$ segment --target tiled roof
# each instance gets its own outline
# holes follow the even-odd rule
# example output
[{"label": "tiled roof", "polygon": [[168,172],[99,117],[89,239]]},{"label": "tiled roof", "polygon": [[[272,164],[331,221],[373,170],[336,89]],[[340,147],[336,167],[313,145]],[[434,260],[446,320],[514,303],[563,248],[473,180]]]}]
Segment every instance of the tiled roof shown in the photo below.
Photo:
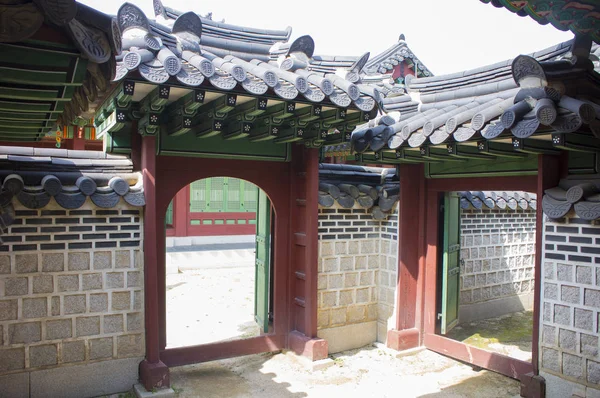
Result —
[{"label": "tiled roof", "polygon": [[558,186],[545,191],[542,203],[542,207],[544,212],[549,218],[558,219],[569,216],[572,211],[580,218],[589,221],[600,219],[600,179],[565,179],[561,180]]},{"label": "tiled roof", "polygon": [[374,219],[385,219],[392,210],[398,200],[399,190],[399,181],[395,168],[383,168],[369,167],[341,164],[330,164],[324,163],[319,165],[319,204],[324,207],[331,207],[337,202],[342,208],[351,208],[356,206],[371,210]]},{"label": "tiled roof", "polygon": [[110,208],[116,206],[121,199],[133,206],[141,206],[145,205],[141,175],[133,172],[133,162],[127,157],[107,154],[99,151],[83,151],[45,148],[17,147],[0,147],[0,173],[2,205],[8,205],[14,196],[27,208],[38,209],[46,206],[53,198],[57,204],[66,209],[75,209],[81,207],[88,197],[99,207]]},{"label": "tiled roof", "polygon": [[366,64],[364,70],[366,74],[371,75],[389,73],[395,66],[404,61],[407,61],[413,68],[417,76],[429,77],[433,75],[429,70],[415,55],[410,49],[406,42],[405,36],[402,33],[399,37],[398,42],[393,45],[380,54],[370,59]]},{"label": "tiled roof", "polygon": [[[413,106],[412,101],[418,99],[418,112],[399,115],[393,124],[381,118],[378,126],[366,125],[358,126],[352,136],[353,148],[359,153],[370,149],[377,151],[384,148],[397,149],[402,147],[415,148],[425,145],[437,145],[449,142],[462,142],[482,137],[488,140],[509,134],[520,139],[528,138],[539,130],[563,133],[575,131],[587,124],[595,132],[600,116],[600,104],[594,96],[570,86],[566,88],[564,84],[565,79],[571,79],[581,86],[585,85],[584,81],[597,86],[600,82],[600,76],[594,71],[592,62],[584,55],[574,55],[571,51],[573,42],[566,42],[527,56],[523,55],[511,60],[464,72],[441,76],[407,79],[407,88],[410,95],[395,100]],[[372,142],[378,142],[376,148],[372,148]]]},{"label": "tiled roof", "polygon": [[255,96],[263,95],[270,89],[282,99],[291,100],[301,96],[312,102],[318,103],[327,99],[337,106],[347,107],[353,104],[360,110],[369,111],[375,107],[378,99],[378,91],[360,82],[359,73],[362,66],[353,57],[313,57],[314,43],[310,36],[302,36],[291,43],[287,42],[291,32],[289,28],[281,31],[270,31],[222,24],[203,18],[192,12],[182,13],[163,6],[159,0],[154,0],[156,19],[150,19],[136,6],[126,3],[119,9],[117,20],[122,33],[123,53],[118,57],[116,80],[122,79],[135,70],[145,79],[156,84],[164,83],[172,76],[186,86],[197,87],[207,80],[218,90],[231,91],[239,84],[247,92]]},{"label": "tiled roof", "polygon": [[464,191],[460,193],[460,204],[462,209],[505,209],[507,208],[513,210],[521,209],[524,210],[537,208],[537,201],[536,194],[518,191],[507,192],[491,191]]}]

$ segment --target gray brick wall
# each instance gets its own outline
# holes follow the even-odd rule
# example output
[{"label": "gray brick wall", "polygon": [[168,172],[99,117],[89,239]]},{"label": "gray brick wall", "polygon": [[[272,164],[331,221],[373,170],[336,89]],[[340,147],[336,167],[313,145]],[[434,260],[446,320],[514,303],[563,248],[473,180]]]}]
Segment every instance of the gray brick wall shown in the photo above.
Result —
[{"label": "gray brick wall", "polygon": [[600,294],[600,224],[593,225],[577,218],[569,218],[560,223],[547,219],[544,223],[544,255],[542,263],[542,300],[540,338],[541,366],[544,371],[584,386],[598,388],[600,382],[599,328]]},{"label": "gray brick wall", "polygon": [[4,243],[0,248],[0,374],[72,364],[82,364],[94,361],[140,356],[144,353],[143,308],[143,259],[140,247],[142,229],[141,210],[121,201],[117,207],[109,210],[98,208],[88,200],[79,210],[65,210],[52,203],[42,210],[28,210],[15,200],[17,220],[2,237]]},{"label": "gray brick wall", "polygon": [[534,209],[516,210],[495,208],[482,210],[472,209],[461,210],[461,258],[460,301],[461,305],[478,303],[490,300],[522,294],[532,293],[534,288],[535,226],[536,214]]},{"label": "gray brick wall", "polygon": [[318,295],[319,301],[318,324],[319,330],[363,322],[377,321],[385,331],[381,335],[386,336],[388,321],[393,323],[397,267],[397,239],[398,219],[397,210],[384,221],[376,221],[364,208],[346,209],[337,207],[319,209],[319,266]]}]

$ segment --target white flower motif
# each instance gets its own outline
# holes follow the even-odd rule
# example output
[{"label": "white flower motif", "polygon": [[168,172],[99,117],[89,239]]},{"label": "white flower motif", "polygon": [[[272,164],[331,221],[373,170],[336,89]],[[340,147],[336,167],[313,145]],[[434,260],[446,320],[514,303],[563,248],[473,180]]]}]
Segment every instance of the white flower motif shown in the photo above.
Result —
[{"label": "white flower motif", "polygon": [[452,154],[453,153],[453,149],[452,146],[448,145],[447,148],[448,153]]},{"label": "white flower motif", "polygon": [[290,104],[289,106],[288,104],[288,110],[289,112],[293,112],[295,109],[295,108],[294,104]]},{"label": "white flower motif", "polygon": [[222,126],[221,122],[216,122],[214,126],[216,130],[220,130]]},{"label": "white flower motif", "polygon": [[169,89],[165,87],[161,89],[161,94],[163,97],[167,97],[169,94]]},{"label": "white flower motif", "polygon": [[485,144],[482,142],[481,141],[478,145],[479,150],[484,150],[485,148]]},{"label": "white flower motif", "polygon": [[191,119],[187,118],[185,119],[184,120],[184,124],[189,127],[190,125],[191,127]]},{"label": "white flower motif", "polygon": [[157,115],[152,115],[150,116],[150,120],[152,123],[156,123],[158,120],[158,119]]},{"label": "white flower motif", "polygon": [[272,127],[272,133],[273,135],[277,135],[278,133],[278,128],[274,127],[273,129]]},{"label": "white flower motif", "polygon": [[317,115],[321,113],[321,108],[318,107],[314,109],[314,113]]},{"label": "white flower motif", "polygon": [[123,121],[125,119],[125,115],[123,113],[119,112],[117,115],[117,119],[120,121]]},{"label": "white flower motif", "polygon": [[234,105],[236,101],[235,97],[229,97],[228,101],[230,105]]},{"label": "white flower motif", "polygon": [[303,137],[303,131],[304,130],[300,129],[297,131],[297,135],[301,137],[302,135]]},{"label": "white flower motif", "polygon": [[259,102],[259,107],[264,108],[265,108],[267,103],[265,103],[267,102],[263,100]]},{"label": "white flower motif", "polygon": [[245,125],[244,127],[244,131],[247,132],[249,132],[251,130],[251,126],[249,125]]},{"label": "white flower motif", "polygon": [[345,111],[341,111],[340,113],[340,117],[343,118],[345,118],[346,114],[346,113]]},{"label": "white flower motif", "polygon": [[202,93],[198,93],[196,96],[197,101],[203,101],[204,99],[204,94]]}]

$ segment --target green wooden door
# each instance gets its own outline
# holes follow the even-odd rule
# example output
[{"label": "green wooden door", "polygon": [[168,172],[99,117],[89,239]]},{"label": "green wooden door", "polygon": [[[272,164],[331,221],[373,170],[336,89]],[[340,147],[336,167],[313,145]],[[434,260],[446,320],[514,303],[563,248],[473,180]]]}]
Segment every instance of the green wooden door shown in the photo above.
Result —
[{"label": "green wooden door", "polygon": [[256,225],[255,276],[255,320],[261,328],[264,333],[268,332],[269,318],[269,284],[270,280],[269,276],[271,256],[271,205],[269,199],[263,191],[259,190],[258,196]]},{"label": "green wooden door", "polygon": [[446,193],[444,197],[444,227],[443,248],[442,293],[441,334],[447,334],[458,322],[459,289],[460,265],[460,196],[456,193]]}]

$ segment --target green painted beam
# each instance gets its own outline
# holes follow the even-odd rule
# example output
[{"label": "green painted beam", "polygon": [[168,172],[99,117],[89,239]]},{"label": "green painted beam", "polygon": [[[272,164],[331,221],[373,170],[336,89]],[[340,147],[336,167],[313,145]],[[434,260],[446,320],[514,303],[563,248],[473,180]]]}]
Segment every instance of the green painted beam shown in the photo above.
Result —
[{"label": "green painted beam", "polygon": [[600,152],[600,139],[588,134],[568,133],[554,133],[552,136],[552,144],[554,148],[570,151],[574,151],[596,153]]},{"label": "green painted beam", "polygon": [[50,112],[55,114],[58,113],[62,113],[65,103],[61,102],[57,103],[51,101],[37,102],[39,103],[32,102],[16,101],[4,100],[0,100],[0,111],[14,112],[25,113]]},{"label": "green painted beam", "polygon": [[32,48],[16,44],[0,43],[0,51],[3,60],[0,64],[9,64],[15,61],[19,64],[32,67],[63,68],[72,68],[74,64],[79,57],[79,54],[72,54],[63,52],[49,51],[45,51],[38,48]]},{"label": "green painted beam", "polygon": [[0,111],[0,120],[8,121],[12,121],[16,123],[24,121],[52,121],[56,120],[57,113],[28,113],[12,112],[8,112]]},{"label": "green painted beam", "polygon": [[515,151],[518,152],[530,154],[536,154],[559,155],[561,152],[561,150],[554,147],[551,141],[545,141],[533,139],[522,139],[514,137],[512,139],[512,145]]},{"label": "green painted beam", "polygon": [[75,87],[65,87],[63,92],[59,87],[52,89],[48,87],[10,87],[6,86],[0,86],[0,98],[7,99],[43,101],[70,102],[74,92]]}]

